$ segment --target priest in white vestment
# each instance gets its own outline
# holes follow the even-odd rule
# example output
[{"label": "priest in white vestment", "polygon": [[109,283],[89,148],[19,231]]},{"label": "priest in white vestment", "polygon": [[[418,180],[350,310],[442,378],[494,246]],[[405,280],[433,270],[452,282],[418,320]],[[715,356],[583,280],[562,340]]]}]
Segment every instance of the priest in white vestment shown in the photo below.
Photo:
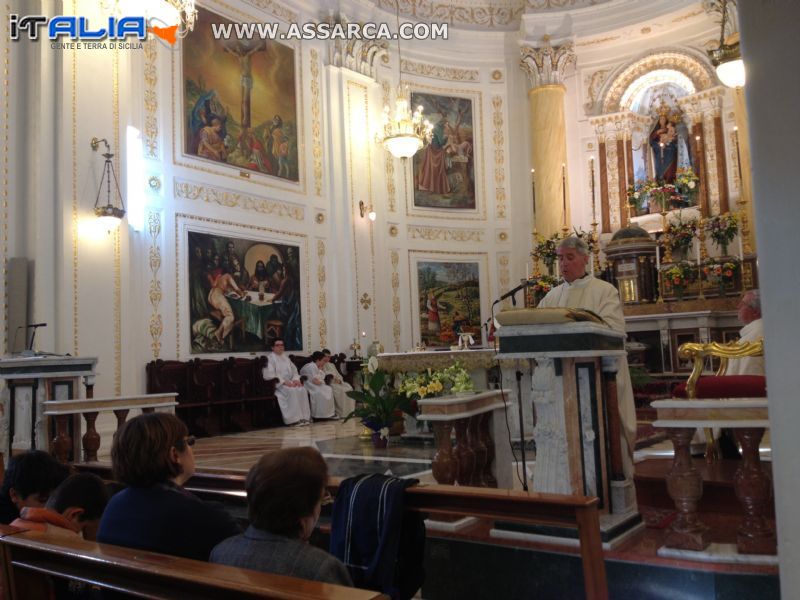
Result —
[{"label": "priest in white vestment", "polygon": [[[586,270],[589,260],[589,250],[587,244],[578,237],[572,236],[562,240],[557,250],[559,267],[565,282],[551,290],[537,306],[542,308],[555,307],[578,308],[592,311],[602,318],[613,330],[625,333],[625,322],[618,290],[612,285],[600,279],[587,275]],[[637,423],[633,393],[627,357],[619,357],[619,369],[616,376],[618,400],[622,433],[623,465],[626,477],[633,478],[633,450],[635,446]]]},{"label": "priest in white vestment", "polygon": [[[750,290],[743,295],[738,306],[738,318],[744,325],[740,331],[740,342],[754,342],[763,338],[763,321],[761,317],[760,295],[759,290]],[[765,375],[764,355],[729,360],[726,375]]]},{"label": "priest in white vestment", "polygon": [[333,389],[336,416],[343,419],[355,409],[355,401],[346,394],[353,389],[351,385],[343,380],[342,374],[337,370],[336,366],[331,363],[331,352],[327,349],[322,350],[325,359],[323,369],[326,375],[334,376],[329,386]]},{"label": "priest in white vestment", "polygon": [[297,369],[293,363],[284,353],[285,344],[283,339],[277,338],[273,341],[272,352],[267,355],[268,362],[263,371],[263,378],[268,379],[278,379],[275,390],[284,423],[288,425],[299,425],[311,422],[311,417],[308,394],[300,379]]},{"label": "priest in white vestment", "polygon": [[335,417],[334,398],[332,388],[325,383],[325,374],[322,368],[324,361],[324,356],[322,352],[316,351],[312,355],[312,360],[301,368],[300,375],[306,377],[305,387],[309,394],[311,405],[311,414],[314,419],[327,419]]}]

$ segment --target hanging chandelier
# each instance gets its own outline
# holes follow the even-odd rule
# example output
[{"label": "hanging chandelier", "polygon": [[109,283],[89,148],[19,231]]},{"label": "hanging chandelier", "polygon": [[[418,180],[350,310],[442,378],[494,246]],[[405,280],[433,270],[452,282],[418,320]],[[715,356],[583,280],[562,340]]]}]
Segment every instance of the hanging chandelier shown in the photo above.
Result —
[{"label": "hanging chandelier", "polygon": [[725,29],[728,18],[727,7],[728,0],[722,0],[721,11],[721,29],[719,47],[708,52],[711,61],[716,70],[717,76],[725,86],[735,88],[744,86],[746,80],[744,63],[741,56],[738,32],[730,43],[726,43]]},{"label": "hanging chandelier", "polygon": [[410,158],[427,143],[431,141],[433,125],[427,120],[423,118],[423,107],[419,106],[412,112],[410,106],[410,91],[407,85],[401,83],[398,87],[395,100],[395,108],[393,113],[388,105],[384,107],[383,118],[383,136],[380,140],[385,148],[394,156],[398,158]]},{"label": "hanging chandelier", "polygon": [[410,90],[407,84],[402,83],[400,38],[399,31],[399,1],[395,1],[398,33],[396,38],[398,51],[398,86],[395,97],[394,112],[389,105],[384,107],[383,116],[383,136],[379,138],[385,149],[397,158],[405,159],[411,157],[426,144],[431,141],[433,125],[423,117],[423,106],[418,106],[412,113],[410,99]]},{"label": "hanging chandelier", "polygon": [[[94,213],[106,231],[110,232],[118,228],[126,213],[124,204],[115,172],[112,161],[114,155],[110,151],[110,147],[106,139],[99,139],[95,137],[91,141],[92,150],[97,151],[100,143],[104,144],[106,148],[106,152],[102,154],[105,160],[103,169],[94,206]],[[104,180],[106,183],[106,204],[101,206],[99,202],[103,187]],[[119,208],[112,200],[112,178],[114,185],[114,189],[119,200]]]}]

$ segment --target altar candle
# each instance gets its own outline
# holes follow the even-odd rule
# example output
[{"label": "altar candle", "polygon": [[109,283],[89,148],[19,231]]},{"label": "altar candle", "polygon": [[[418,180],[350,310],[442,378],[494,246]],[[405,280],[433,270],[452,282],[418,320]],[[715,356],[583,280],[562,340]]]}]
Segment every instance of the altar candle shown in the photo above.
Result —
[{"label": "altar candle", "polygon": [[660,247],[657,243],[656,248],[656,260],[657,272],[660,272]]},{"label": "altar candle", "polygon": [[700,241],[699,239],[695,238],[696,244],[696,253],[697,259],[698,273],[698,277],[699,275],[701,262]]},{"label": "altar candle", "polygon": [[562,163],[562,189],[563,211],[563,223],[565,227],[567,225],[566,206],[566,178],[565,163]]},{"label": "altar candle", "polygon": [[596,217],[595,194],[595,186],[594,163],[594,158],[592,155],[590,158],[590,168],[591,186],[592,208],[593,222],[596,222]]},{"label": "altar candle", "polygon": [[743,247],[741,225],[739,230],[738,237],[738,241],[739,257],[742,265],[744,260]]}]

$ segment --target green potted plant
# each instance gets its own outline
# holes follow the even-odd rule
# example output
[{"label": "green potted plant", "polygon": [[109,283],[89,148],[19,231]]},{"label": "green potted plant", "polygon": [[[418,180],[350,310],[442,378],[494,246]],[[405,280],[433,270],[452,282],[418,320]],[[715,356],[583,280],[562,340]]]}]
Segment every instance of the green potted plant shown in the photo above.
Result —
[{"label": "green potted plant", "polygon": [[402,412],[413,415],[410,402],[406,397],[395,390],[392,385],[391,376],[385,371],[375,368],[371,364],[365,375],[363,389],[348,391],[347,395],[356,401],[356,408],[343,419],[344,423],[353,418],[358,418],[364,426],[373,431],[372,436],[373,446],[377,448],[385,448],[388,442],[389,430],[398,418],[402,418]]}]

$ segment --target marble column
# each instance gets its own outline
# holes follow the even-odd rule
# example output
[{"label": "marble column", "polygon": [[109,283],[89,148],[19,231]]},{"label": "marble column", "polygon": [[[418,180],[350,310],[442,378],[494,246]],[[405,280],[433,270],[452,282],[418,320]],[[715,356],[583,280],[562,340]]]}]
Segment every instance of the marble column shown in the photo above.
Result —
[{"label": "marble column", "polygon": [[[566,134],[564,100],[566,89],[562,82],[566,68],[576,62],[571,41],[556,47],[551,46],[549,36],[544,36],[542,46],[522,45],[520,66],[528,75],[530,86],[528,94],[532,156],[531,167],[536,171],[537,223],[532,224],[531,230],[537,229],[540,234],[548,237],[570,223],[570,214],[568,181],[562,181],[562,165],[566,165]],[[567,199],[565,213],[564,194]]]},{"label": "marble column", "polygon": [[754,252],[756,245],[755,236],[755,223],[753,219],[752,182],[750,151],[750,136],[743,88],[737,88],[733,91],[734,105],[734,114],[737,129],[734,133],[733,138],[738,165],[737,172],[740,187],[737,208],[744,217],[742,226],[744,253],[749,254]]}]

